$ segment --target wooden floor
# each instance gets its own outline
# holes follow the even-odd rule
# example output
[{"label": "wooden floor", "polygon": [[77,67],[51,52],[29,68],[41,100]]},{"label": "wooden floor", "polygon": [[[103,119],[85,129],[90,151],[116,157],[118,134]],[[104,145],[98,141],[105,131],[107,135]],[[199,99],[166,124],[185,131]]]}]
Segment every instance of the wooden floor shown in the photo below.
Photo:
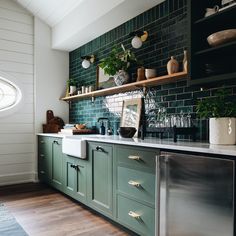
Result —
[{"label": "wooden floor", "polygon": [[43,185],[30,183],[30,184],[17,185],[5,187],[0,187],[0,202],[3,202],[15,217],[18,222],[30,236],[77,236],[75,235],[84,236],[105,236],[110,235],[119,236],[130,235],[114,225],[102,217],[89,210],[85,207],[77,203],[71,199],[54,190]]}]

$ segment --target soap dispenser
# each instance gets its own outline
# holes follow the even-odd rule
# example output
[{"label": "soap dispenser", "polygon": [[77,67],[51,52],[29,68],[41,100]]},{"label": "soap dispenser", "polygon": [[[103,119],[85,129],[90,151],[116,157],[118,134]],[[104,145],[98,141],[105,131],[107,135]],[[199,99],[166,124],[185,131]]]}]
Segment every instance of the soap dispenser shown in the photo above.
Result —
[{"label": "soap dispenser", "polygon": [[100,133],[101,135],[105,135],[105,128],[103,120],[101,123],[100,129]]}]

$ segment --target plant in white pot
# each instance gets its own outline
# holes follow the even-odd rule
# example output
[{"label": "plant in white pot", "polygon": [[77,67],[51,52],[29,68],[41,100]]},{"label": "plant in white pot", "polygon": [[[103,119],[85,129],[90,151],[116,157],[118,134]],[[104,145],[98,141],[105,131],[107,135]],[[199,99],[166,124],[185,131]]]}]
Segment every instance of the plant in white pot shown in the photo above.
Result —
[{"label": "plant in white pot", "polygon": [[69,95],[73,95],[76,91],[77,87],[76,88],[77,83],[75,79],[71,78],[70,77],[67,81],[67,93],[69,93]]},{"label": "plant in white pot", "polygon": [[121,44],[121,47],[122,51],[116,46],[114,47],[108,57],[102,59],[99,65],[104,71],[106,75],[114,76],[114,80],[117,86],[119,86],[123,84],[128,83],[129,79],[128,69],[132,63],[137,63],[137,60],[133,52],[130,51],[125,49],[123,44]]},{"label": "plant in white pot", "polygon": [[225,89],[219,89],[214,97],[203,99],[197,103],[197,114],[202,118],[209,118],[209,140],[210,144],[232,145],[236,143],[236,104],[230,101],[228,91]]}]

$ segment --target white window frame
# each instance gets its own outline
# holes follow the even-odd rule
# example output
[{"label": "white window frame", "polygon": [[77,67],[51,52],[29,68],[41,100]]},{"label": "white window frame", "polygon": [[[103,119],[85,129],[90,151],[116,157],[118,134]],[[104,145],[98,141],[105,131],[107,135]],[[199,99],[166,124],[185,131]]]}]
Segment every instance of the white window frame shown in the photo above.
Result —
[{"label": "white window frame", "polygon": [[11,105],[11,106],[6,108],[2,110],[0,110],[0,117],[8,116],[9,115],[13,114],[18,111],[21,107],[23,103],[24,97],[23,95],[24,93],[23,85],[14,77],[13,76],[8,74],[1,71],[0,70],[0,75],[1,79],[12,85],[12,86],[16,88],[18,94],[18,98],[15,104]]}]

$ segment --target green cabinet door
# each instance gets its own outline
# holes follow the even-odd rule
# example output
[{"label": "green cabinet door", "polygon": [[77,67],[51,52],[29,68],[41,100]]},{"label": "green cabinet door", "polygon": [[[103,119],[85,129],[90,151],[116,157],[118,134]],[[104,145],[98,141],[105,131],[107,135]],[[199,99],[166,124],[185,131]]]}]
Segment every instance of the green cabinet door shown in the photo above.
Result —
[{"label": "green cabinet door", "polygon": [[38,175],[39,181],[49,184],[50,184],[51,180],[51,169],[52,151],[51,141],[50,137],[38,136]]},{"label": "green cabinet door", "polygon": [[59,138],[53,138],[52,140],[51,138],[52,152],[52,167],[51,184],[52,186],[59,190],[62,190],[63,186],[62,185],[63,180],[62,169],[63,156],[62,149],[62,140]]},{"label": "green cabinet door", "polygon": [[64,192],[73,198],[80,201],[81,202],[86,203],[87,197],[87,187],[86,183],[87,175],[86,167],[87,165],[87,161],[81,160],[78,159],[70,156],[64,155],[63,172],[64,188]]},{"label": "green cabinet door", "polygon": [[88,159],[89,159],[88,170],[88,204],[93,208],[110,217],[112,216],[113,211],[112,207],[113,199],[113,189],[112,185],[113,181],[112,174],[112,164],[113,160],[112,150],[112,146],[110,145],[103,144],[90,142],[88,145],[88,150],[89,154]]}]

